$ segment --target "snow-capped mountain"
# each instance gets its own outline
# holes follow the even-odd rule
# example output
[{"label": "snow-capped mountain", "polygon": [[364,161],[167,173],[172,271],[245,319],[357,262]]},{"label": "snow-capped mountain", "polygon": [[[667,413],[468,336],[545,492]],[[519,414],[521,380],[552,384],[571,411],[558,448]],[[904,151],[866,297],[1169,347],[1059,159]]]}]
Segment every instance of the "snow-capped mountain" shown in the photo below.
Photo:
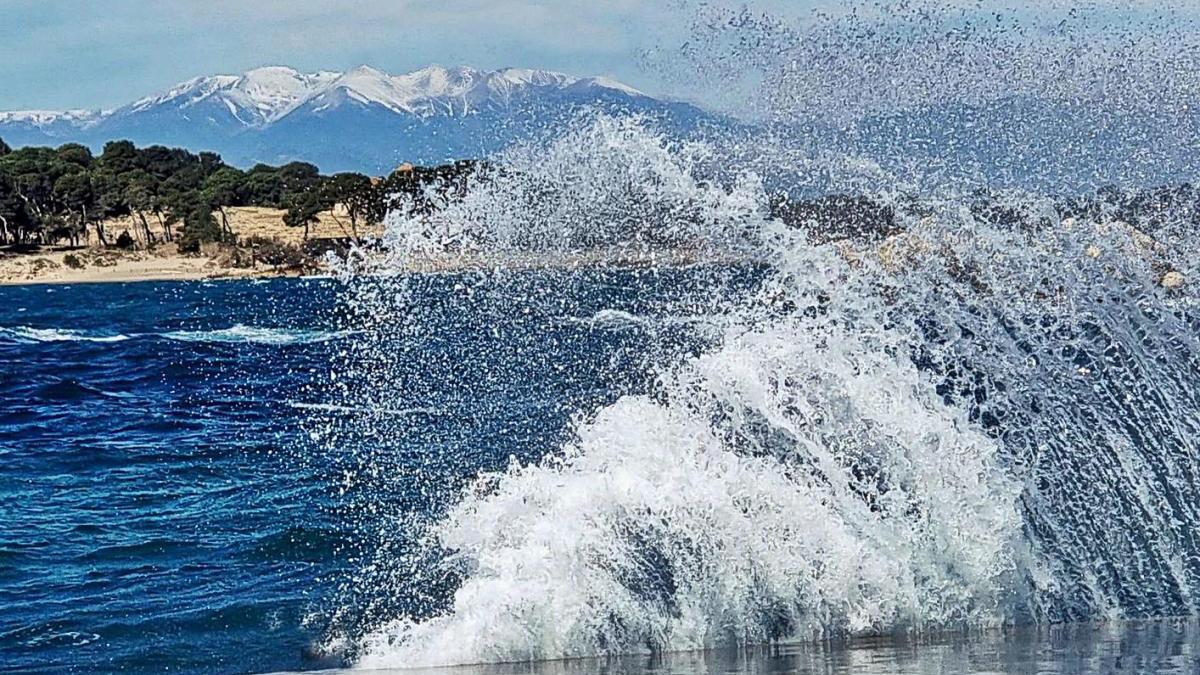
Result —
[{"label": "snow-capped mountain", "polygon": [[248,126],[268,124],[287,114],[309,98],[318,93],[340,77],[340,73],[324,72],[306,74],[284,67],[266,67],[250,71],[240,76],[221,75],[197,78],[184,82],[161,94],[145,98],[115,112],[116,115],[133,115],[165,108],[187,110],[215,104],[223,107],[238,121]]},{"label": "snow-capped mountain", "polygon": [[70,141],[87,143],[98,149],[105,141],[126,138],[142,145],[157,143],[220,152],[230,163],[279,162],[297,159],[318,163],[324,170],[384,171],[401,161],[425,163],[488,155],[538,128],[565,118],[584,105],[659,114],[679,123],[704,115],[692,106],[656,99],[622,83],[603,77],[577,77],[552,71],[512,68],[490,71],[469,68],[432,66],[396,76],[365,65],[345,73],[331,72],[302,73],[288,67],[257,68],[240,75],[219,75],[190,79],[166,91],[109,111],[35,111],[0,113],[0,136],[11,145],[55,145]]}]

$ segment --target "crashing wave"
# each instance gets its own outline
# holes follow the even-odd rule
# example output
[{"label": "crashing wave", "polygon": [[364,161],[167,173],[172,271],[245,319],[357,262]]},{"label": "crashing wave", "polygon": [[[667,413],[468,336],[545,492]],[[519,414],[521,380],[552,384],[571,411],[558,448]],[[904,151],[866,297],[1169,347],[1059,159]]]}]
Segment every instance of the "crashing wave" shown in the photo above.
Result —
[{"label": "crashing wave", "polygon": [[[444,595],[416,610],[374,613],[342,640],[360,667],[442,665],[702,648],[820,637],[979,628],[1009,623],[1196,614],[1200,605],[1200,312],[1193,283],[1200,246],[1193,224],[1198,202],[1190,189],[1145,192],[1143,183],[1085,198],[1030,190],[1040,181],[945,179],[941,163],[834,148],[812,153],[811,128],[678,141],[656,130],[650,121],[596,115],[558,139],[512,151],[465,195],[431,215],[400,211],[389,218],[387,266],[403,270],[414,256],[512,250],[568,253],[616,245],[698,251],[723,264],[755,265],[762,275],[750,296],[701,285],[691,290],[688,315],[573,313],[607,326],[643,325],[643,316],[664,316],[711,332],[703,354],[659,364],[651,390],[575,416],[568,442],[545,449],[544,458],[480,476],[446,509],[425,522],[406,515],[403,547],[364,556],[373,571],[395,565],[405,579],[387,592]],[[372,278],[348,284],[350,313],[369,329],[350,351],[344,373],[365,370],[374,406],[386,408],[390,360],[403,353],[406,277]],[[986,32],[948,33],[942,46],[973,54],[988,45]],[[882,76],[833,62],[861,93]],[[829,74],[788,71],[780,75],[799,90]],[[849,206],[888,225],[880,230],[845,219]],[[824,201],[793,207],[817,186]],[[1037,79],[1022,55],[1016,76]],[[367,424],[365,440],[387,435]],[[370,514],[388,510],[373,499]]]}]

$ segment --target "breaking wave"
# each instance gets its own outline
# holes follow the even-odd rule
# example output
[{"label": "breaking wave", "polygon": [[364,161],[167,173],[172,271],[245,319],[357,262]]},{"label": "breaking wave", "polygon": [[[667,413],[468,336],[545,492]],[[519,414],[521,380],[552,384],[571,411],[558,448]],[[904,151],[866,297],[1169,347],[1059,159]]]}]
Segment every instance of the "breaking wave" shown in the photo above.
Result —
[{"label": "breaking wave", "polygon": [[[762,272],[750,295],[699,284],[685,303],[665,303],[658,314],[704,330],[712,347],[690,358],[660,362],[649,390],[576,415],[566,443],[545,449],[544,458],[480,475],[442,512],[426,521],[403,520],[404,555],[389,548],[367,556],[369,567],[402,567],[404,581],[389,592],[446,596],[417,610],[370,617],[357,629],[334,636],[363,668],[513,661],[752,644],[774,640],[981,628],[1012,623],[1196,614],[1200,600],[1200,313],[1193,285],[1200,244],[1193,225],[1200,198],[1189,186],[1151,191],[1149,184],[1063,194],[1008,183],[971,185],[895,170],[866,156],[804,155],[799,189],[739,157],[782,157],[779,135],[761,139],[763,151],[739,134],[681,140],[648,120],[595,115],[548,143],[513,150],[465,194],[434,215],[397,212],[390,217],[388,259],[354,271],[403,270],[411,259],[439,252],[551,251],[564,254],[620,248],[686,251],[718,265],[754,266]],[[408,278],[371,276],[370,283],[349,283],[351,314],[366,325],[346,366],[371,371],[372,396],[385,398]],[[887,225],[851,226],[845,214],[795,218],[787,208],[824,180],[826,195],[850,187],[889,216]],[[607,310],[582,319],[606,327],[645,326],[645,316]]]},{"label": "breaking wave", "polygon": [[335,331],[321,331],[315,330],[259,327],[236,324],[228,328],[208,330],[163,332],[159,335],[165,339],[190,342],[237,343],[245,343],[271,345],[286,345],[318,343],[348,337],[350,333]]},{"label": "breaking wave", "polygon": [[321,331],[315,330],[259,327],[236,324],[230,327],[222,329],[131,334],[51,328],[36,328],[25,326],[6,328],[0,327],[0,340],[21,344],[68,342],[115,343],[137,338],[160,338],[169,340],[189,342],[238,343],[277,345],[309,344],[347,338],[353,333],[346,331]]},{"label": "breaking wave", "polygon": [[0,328],[0,340],[22,344],[28,344],[52,342],[72,342],[76,341],[91,342],[118,342],[130,339],[130,336],[122,334],[102,334],[70,329],[38,328],[22,326],[7,328]]}]

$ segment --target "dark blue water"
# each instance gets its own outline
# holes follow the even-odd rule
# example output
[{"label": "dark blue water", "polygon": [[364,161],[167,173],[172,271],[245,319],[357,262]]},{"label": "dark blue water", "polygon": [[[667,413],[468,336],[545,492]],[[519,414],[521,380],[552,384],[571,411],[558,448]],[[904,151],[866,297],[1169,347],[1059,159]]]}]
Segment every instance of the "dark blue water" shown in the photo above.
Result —
[{"label": "dark blue water", "polygon": [[[755,284],[755,272],[731,270],[427,276],[402,285],[323,280],[0,287],[0,673],[251,673],[335,668],[352,662],[355,638],[397,617],[424,618],[445,610],[459,580],[441,573],[418,541],[420,525],[450,507],[477,474],[558,452],[574,419],[630,393],[656,394],[655,370],[706,348],[709,331],[686,317],[715,313],[704,288],[725,297]],[[455,672],[757,673],[762,672],[1198,672],[1200,652],[1195,623],[1170,621],[903,641],[504,666]],[[331,648],[330,635],[349,639]]]},{"label": "dark blue water", "polygon": [[[438,511],[475,473],[555,448],[571,415],[648,386],[649,361],[696,347],[644,326],[596,324],[594,313],[614,307],[642,313],[680,278],[608,272],[590,279],[517,278],[501,284],[436,276],[417,286],[393,339],[400,341],[382,364],[354,364],[360,374],[349,391],[331,386],[331,377],[356,359],[380,358],[378,344],[360,356],[354,347],[363,337],[342,305],[343,285],[331,280],[0,287],[0,672],[257,672],[337,666],[339,656],[313,652],[332,624],[388,618],[388,612],[432,612],[451,589],[428,589],[427,606],[414,608],[384,588],[363,588],[359,537],[374,526],[362,503],[391,503],[391,511]],[[364,448],[388,453],[390,475],[377,475],[346,490],[346,474],[361,466]],[[359,406],[379,408],[365,423]],[[357,448],[355,433],[375,434]],[[392,543],[403,549],[404,531]],[[545,302],[552,295],[571,302]]]}]

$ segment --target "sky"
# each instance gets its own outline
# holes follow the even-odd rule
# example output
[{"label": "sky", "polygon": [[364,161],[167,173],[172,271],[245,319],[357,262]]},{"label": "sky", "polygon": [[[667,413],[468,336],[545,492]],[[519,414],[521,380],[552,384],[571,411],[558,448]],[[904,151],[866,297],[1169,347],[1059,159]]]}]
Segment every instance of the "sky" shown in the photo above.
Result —
[{"label": "sky", "polygon": [[[398,74],[433,64],[491,69],[510,66],[558,70],[577,75],[607,75],[650,93],[723,108],[722,91],[683,77],[645,54],[670,52],[694,37],[689,27],[700,5],[742,7],[743,0],[0,0],[0,110],[114,108],[196,76],[239,73],[265,65],[288,65],[304,71],[347,70],[365,64]],[[890,0],[749,0],[752,10],[804,20],[816,11],[837,13],[856,3],[869,12]],[[968,7],[978,12],[1014,4],[1009,0],[904,0],[904,4],[927,2],[939,8]],[[1121,5],[1124,9],[1160,5],[1159,0],[1088,0],[1087,6]],[[1024,7],[1074,7],[1075,0],[1040,0]],[[1195,15],[1194,0],[1165,0],[1186,7]]]},{"label": "sky", "polygon": [[0,110],[31,109],[106,108],[118,106],[195,76],[239,72],[266,65],[289,65],[305,71],[348,70],[364,63],[398,74],[434,63],[491,68],[511,66],[553,69],[580,75],[607,75],[656,94],[671,87],[640,64],[639,54],[675,39],[670,33],[683,25],[676,0],[357,0],[103,0],[0,0]]}]

